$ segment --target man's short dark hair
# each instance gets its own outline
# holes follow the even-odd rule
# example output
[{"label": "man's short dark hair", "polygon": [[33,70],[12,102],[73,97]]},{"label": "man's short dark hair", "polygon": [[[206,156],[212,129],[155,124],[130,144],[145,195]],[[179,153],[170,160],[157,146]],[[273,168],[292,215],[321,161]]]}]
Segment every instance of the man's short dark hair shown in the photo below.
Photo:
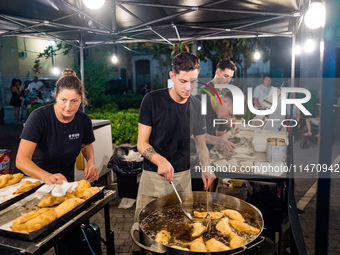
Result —
[{"label": "man's short dark hair", "polygon": [[223,72],[226,68],[234,71],[234,73],[237,69],[236,66],[234,62],[228,59],[221,59],[218,63],[216,67],[216,68],[222,70]]},{"label": "man's short dark hair", "polygon": [[228,89],[223,88],[219,91],[221,92],[219,93],[222,98],[229,98],[232,102],[233,100],[233,96],[232,92]]},{"label": "man's short dark hair", "polygon": [[263,80],[267,77],[271,78],[272,80],[272,76],[268,73],[266,73],[265,75],[264,73]]},{"label": "man's short dark hair", "polygon": [[186,71],[184,72],[192,71],[197,69],[199,70],[200,69],[200,65],[199,60],[195,55],[185,52],[187,53],[181,53],[176,55],[172,61],[172,72],[173,70],[174,74],[178,74],[181,71]]}]

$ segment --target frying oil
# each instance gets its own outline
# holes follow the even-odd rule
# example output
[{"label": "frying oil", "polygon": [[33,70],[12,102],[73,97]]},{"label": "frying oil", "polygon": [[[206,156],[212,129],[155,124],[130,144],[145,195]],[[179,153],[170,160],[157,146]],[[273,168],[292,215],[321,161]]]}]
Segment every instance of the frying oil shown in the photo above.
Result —
[{"label": "frying oil", "polygon": [[[188,249],[190,241],[196,239],[190,236],[193,228],[192,224],[195,222],[203,222],[203,218],[198,218],[194,217],[193,221],[190,221],[184,214],[179,204],[174,206],[170,206],[158,209],[142,221],[141,226],[142,231],[148,236],[154,239],[159,231],[166,230],[171,233],[171,238],[167,246],[177,245]],[[230,237],[226,236],[216,229],[216,226],[221,219],[212,219],[211,224],[210,231],[203,234],[204,243],[210,239],[214,238],[230,247]],[[193,203],[195,204],[185,204],[185,207],[193,217],[195,211],[206,212],[206,204]],[[243,212],[239,211],[245,219],[247,224],[260,229],[260,224],[253,218],[249,215]],[[253,234],[248,234],[237,230],[230,226],[233,232],[246,239],[247,243],[252,241],[258,236]],[[219,204],[210,204],[210,211],[219,212],[226,209],[232,209]]]}]

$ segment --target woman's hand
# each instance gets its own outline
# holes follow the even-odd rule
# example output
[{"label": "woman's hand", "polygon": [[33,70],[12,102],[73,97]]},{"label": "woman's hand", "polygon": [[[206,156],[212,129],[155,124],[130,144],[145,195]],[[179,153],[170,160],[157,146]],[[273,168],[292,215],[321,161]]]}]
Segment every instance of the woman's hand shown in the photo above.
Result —
[{"label": "woman's hand", "polygon": [[92,181],[94,180],[98,180],[99,176],[99,174],[97,168],[96,168],[93,160],[89,160],[86,165],[84,170],[85,172],[85,176],[86,180]]},{"label": "woman's hand", "polygon": [[59,184],[61,185],[65,180],[67,183],[67,180],[65,176],[59,173],[55,174],[48,174],[44,177],[43,181],[47,184],[50,185],[55,184]]}]

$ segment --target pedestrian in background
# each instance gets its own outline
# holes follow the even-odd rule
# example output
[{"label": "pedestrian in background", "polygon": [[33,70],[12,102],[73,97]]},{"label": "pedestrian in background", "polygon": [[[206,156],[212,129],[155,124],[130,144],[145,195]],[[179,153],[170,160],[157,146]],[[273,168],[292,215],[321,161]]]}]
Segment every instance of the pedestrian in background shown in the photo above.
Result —
[{"label": "pedestrian in background", "polygon": [[21,103],[20,95],[22,91],[22,89],[18,84],[16,79],[12,79],[10,90],[12,92],[12,96],[10,101],[10,105],[14,107],[13,114],[14,112],[14,118],[16,123],[19,123],[19,115],[20,111]]}]

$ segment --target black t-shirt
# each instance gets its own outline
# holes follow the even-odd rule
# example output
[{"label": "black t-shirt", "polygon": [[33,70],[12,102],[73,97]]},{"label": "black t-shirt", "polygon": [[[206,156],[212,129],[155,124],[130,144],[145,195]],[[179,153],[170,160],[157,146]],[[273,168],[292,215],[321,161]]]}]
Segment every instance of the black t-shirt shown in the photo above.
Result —
[{"label": "black t-shirt", "polygon": [[32,157],[32,161],[41,168],[50,173],[61,173],[66,177],[68,181],[74,181],[74,166],[77,156],[79,155],[82,144],[89,144],[95,141],[91,120],[85,113],[78,111],[72,121],[68,123],[63,123],[58,120],[55,114],[53,105],[46,105],[48,106],[40,107],[32,112],[26,122],[20,138],[36,143],[37,145]]},{"label": "black t-shirt", "polygon": [[[138,122],[145,125],[152,127],[152,129],[149,140],[150,145],[154,148],[156,152],[167,159],[171,163],[176,173],[190,168],[190,137],[192,134],[196,136],[206,133],[205,118],[200,113],[201,105],[199,100],[191,96],[189,98],[184,104],[180,104],[173,100],[170,95],[168,89],[163,89],[148,93],[144,98],[141,104]],[[157,172],[157,165],[144,158],[144,162],[143,166],[145,170],[153,171]]]}]

